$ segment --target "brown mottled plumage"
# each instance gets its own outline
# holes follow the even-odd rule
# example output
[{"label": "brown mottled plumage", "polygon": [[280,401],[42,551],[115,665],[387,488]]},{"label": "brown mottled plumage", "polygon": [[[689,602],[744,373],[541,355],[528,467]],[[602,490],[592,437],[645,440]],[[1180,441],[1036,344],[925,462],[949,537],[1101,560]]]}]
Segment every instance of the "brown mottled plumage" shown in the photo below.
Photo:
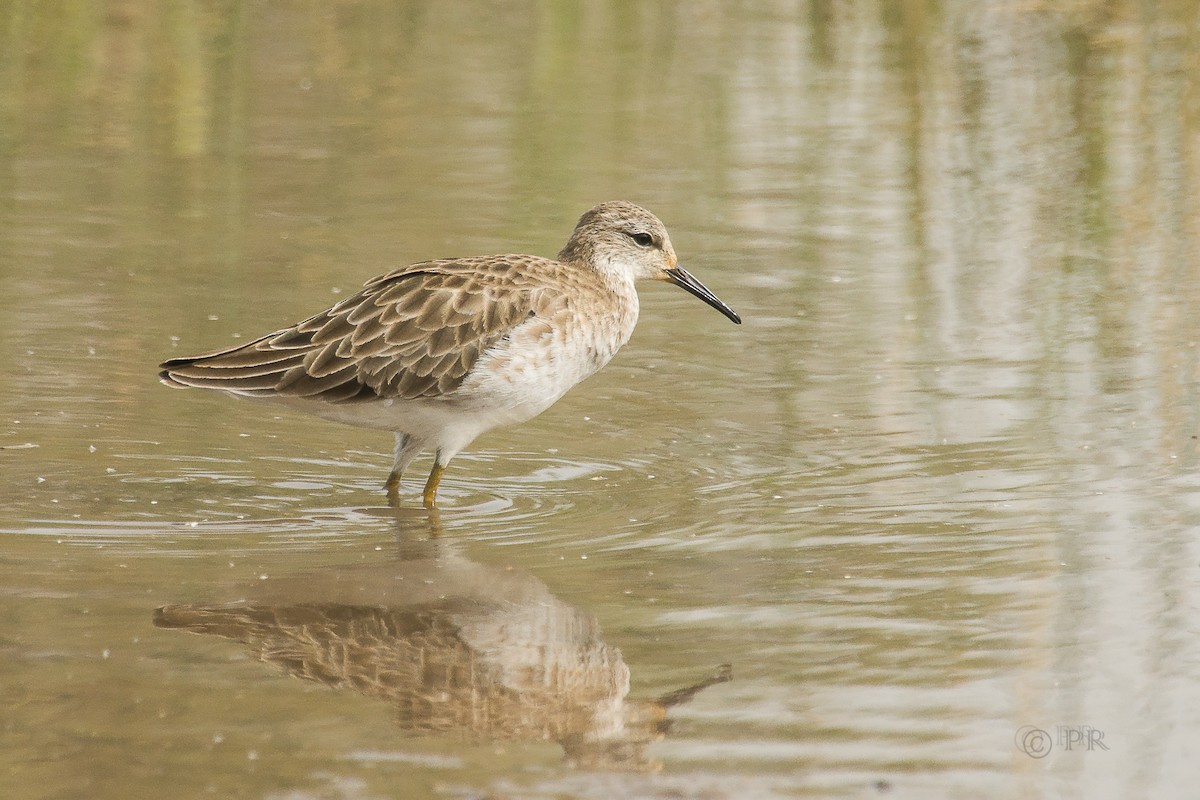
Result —
[{"label": "brown mottled plumage", "polygon": [[439,260],[410,265],[370,280],[359,292],[309,319],[241,345],[205,355],[167,360],[161,364],[160,379],[169,386],[207,388],[284,403],[328,419],[396,431],[396,459],[388,483],[389,497],[394,499],[401,471],[425,448],[438,454],[423,497],[427,506],[433,507],[442,472],[453,456],[486,429],[531,419],[610,360],[631,335],[639,313],[634,281],[643,277],[670,281],[693,293],[737,323],[741,318],[679,265],[664,226],[654,215],[628,202],[605,202],[584,214],[557,260],[525,255],[501,255]]}]

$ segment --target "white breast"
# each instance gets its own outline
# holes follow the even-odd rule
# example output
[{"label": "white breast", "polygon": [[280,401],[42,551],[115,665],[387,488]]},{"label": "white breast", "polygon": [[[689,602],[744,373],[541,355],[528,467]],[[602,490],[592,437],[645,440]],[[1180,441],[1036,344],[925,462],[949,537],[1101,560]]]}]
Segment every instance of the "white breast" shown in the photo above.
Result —
[{"label": "white breast", "polygon": [[454,396],[456,404],[473,407],[495,419],[495,425],[512,424],[530,419],[545,410],[574,386],[606,365],[631,336],[637,320],[638,300],[631,283],[627,291],[606,296],[604,303],[573,302],[549,318],[535,317],[516,327],[504,341],[483,356]]}]

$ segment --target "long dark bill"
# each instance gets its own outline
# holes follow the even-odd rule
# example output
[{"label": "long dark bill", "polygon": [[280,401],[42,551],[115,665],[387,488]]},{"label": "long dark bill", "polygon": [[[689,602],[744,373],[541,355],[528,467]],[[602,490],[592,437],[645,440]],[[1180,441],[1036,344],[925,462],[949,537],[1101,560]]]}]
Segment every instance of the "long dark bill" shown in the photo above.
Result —
[{"label": "long dark bill", "polygon": [[680,266],[665,270],[666,274],[671,282],[699,298],[737,324],[741,324],[741,318],[735,311],[722,301],[702,283]]}]

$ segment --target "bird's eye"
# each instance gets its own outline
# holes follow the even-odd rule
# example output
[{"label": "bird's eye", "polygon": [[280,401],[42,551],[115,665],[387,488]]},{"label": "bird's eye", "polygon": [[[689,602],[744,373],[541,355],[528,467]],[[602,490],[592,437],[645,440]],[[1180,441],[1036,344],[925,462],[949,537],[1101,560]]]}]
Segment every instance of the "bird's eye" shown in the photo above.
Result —
[{"label": "bird's eye", "polygon": [[651,247],[654,243],[654,239],[650,234],[643,232],[635,232],[629,234],[630,238],[637,244],[642,247]]}]

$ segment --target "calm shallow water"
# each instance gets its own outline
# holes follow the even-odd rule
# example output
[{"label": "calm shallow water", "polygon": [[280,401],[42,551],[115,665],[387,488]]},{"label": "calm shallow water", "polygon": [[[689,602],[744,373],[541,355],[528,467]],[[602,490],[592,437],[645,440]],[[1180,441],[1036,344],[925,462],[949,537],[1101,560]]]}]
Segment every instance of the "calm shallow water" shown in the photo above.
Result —
[{"label": "calm shallow water", "polygon": [[[0,460],[0,794],[6,797],[495,798],[1053,797],[1181,796],[1200,778],[1191,747],[1200,731],[1200,405],[1197,401],[1200,280],[1200,35],[1191,4],[995,4],[971,8],[816,2],[731,9],[721,4],[451,7],[447,4],[171,6],[122,2],[61,13],[15,4],[0,11]],[[556,253],[583,209],[618,196],[646,204],[666,221],[683,262],[746,318],[740,329],[678,290],[646,286],[638,334],[617,360],[533,423],[484,436],[448,471],[438,516],[419,509],[415,476],[403,509],[382,507],[391,438],[155,382],[161,358],[226,345],[313,313],[386,268],[426,258],[500,251]]]}]

